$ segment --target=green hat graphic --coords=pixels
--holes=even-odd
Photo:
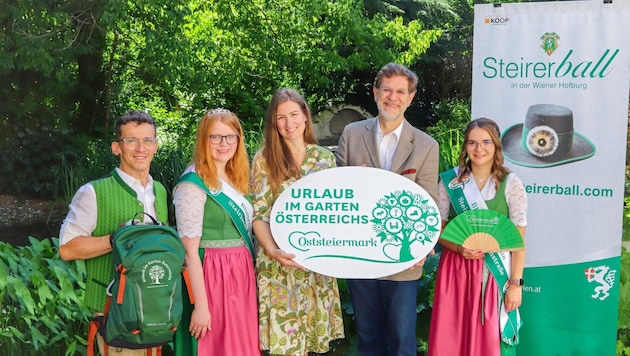
[[[574,131],[573,122],[573,112],[568,107],[552,104],[536,104],[529,107],[524,123],[514,125],[505,130],[501,136],[504,156],[509,161],[522,166],[534,168],[541,168],[555,166],[589,158],[595,154],[595,146],[588,138]]]

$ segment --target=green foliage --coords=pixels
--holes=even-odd
[[[623,246],[621,256],[620,289],[618,319],[618,327],[621,329],[626,329],[630,331],[630,252]]]
[[[200,68],[191,55],[191,44],[184,32],[187,25],[186,17],[190,14],[189,1],[177,0],[142,0],[133,2],[121,0],[102,0],[105,7],[101,22],[108,30],[105,37],[106,47],[101,54],[105,64],[101,69],[109,80],[106,84],[106,102],[109,108],[104,119],[104,126],[112,123],[116,118],[129,109],[148,110],[156,120],[180,121],[178,125],[174,124],[165,126],[168,132],[179,133],[186,132],[197,113],[190,106],[191,96],[195,95],[198,86],[210,84],[201,82],[198,71]]]
[[[415,20],[405,23],[401,17],[397,17],[392,21],[387,21],[383,29],[383,33],[385,37],[391,40],[395,49],[400,52],[395,56],[394,61],[405,65],[410,66],[419,60],[421,55],[429,48],[430,44],[439,38],[442,33],[442,30],[422,30],[423,26],[421,22]]]
[[[39,123],[35,124],[9,128],[4,132],[7,136],[0,141],[0,149],[6,154],[0,155],[0,193],[6,193],[40,197],[51,196],[57,188],[57,173],[54,168],[60,165],[65,156],[76,156],[80,151],[75,139],[71,137],[69,130],[58,127],[47,126]],[[7,132],[11,132],[13,136],[9,137]]]
[[[433,295],[438,266],[441,253],[441,249],[437,247],[435,254],[427,256],[427,259],[423,268],[423,275],[418,284],[417,309],[418,312],[430,311],[433,306]]]
[[[421,100],[430,104],[451,99],[468,100],[472,92],[472,52],[473,26],[473,11],[472,0],[424,0],[420,1],[410,0],[407,1],[395,1],[405,12],[404,16],[414,19],[423,23],[426,29],[440,29],[443,33],[431,46],[414,67],[420,78],[420,85],[423,89],[423,96]]]
[[[620,263],[621,267],[620,278],[618,316],[618,325],[617,356],[630,356],[630,254],[626,248],[622,247],[621,259]],[[623,223],[623,241],[630,241],[630,197],[626,189]],[[626,188],[628,187],[630,182],[626,178]],[[625,177],[628,178],[628,173]]]
[[[264,139],[263,126],[264,128],[264,120],[262,116],[258,121],[252,120],[246,121],[242,123],[244,134],[244,139],[247,149],[249,157],[253,157],[258,150],[262,147]]]
[[[353,0],[331,2],[326,0],[297,1],[253,0],[239,0],[228,2],[218,1],[211,5],[206,2],[191,3],[190,26],[186,26],[186,33],[195,50],[194,58],[200,62],[197,72],[203,83],[213,83],[199,88],[193,100],[207,106],[214,101],[235,111],[245,120],[261,117],[266,103],[277,87],[288,86],[301,90],[315,111],[343,98],[365,82],[354,82],[352,72],[366,70],[371,72],[384,63],[402,58],[407,62],[414,60],[429,46],[431,40],[438,36],[438,31],[425,34],[419,23],[413,23],[411,27],[402,24],[402,20],[391,21],[382,16],[367,19],[364,15],[361,2]]]
[[[60,260],[56,252],[57,238],[40,240],[29,237],[31,245],[16,248],[6,243],[0,243],[0,294],[2,302],[0,317],[0,355],[61,355],[84,354],[86,347],[87,322],[91,312],[83,305],[82,301],[85,284],[85,267],[83,262],[67,262]]]
[[[119,161],[117,157],[112,154],[110,147],[110,142],[106,140],[96,139],[85,143],[85,153],[81,156],[69,155],[63,156],[59,165],[54,165],[50,168],[57,180],[55,195],[57,197],[61,197],[66,204],[70,203],[75,192],[81,185],[110,173],[114,168],[118,166]]]
[[[616,356],[630,356],[630,347],[625,346],[623,342],[622,341],[618,339],[617,341],[616,348]]]
[[[191,151],[182,149],[176,146],[161,146],[155,156],[151,168],[151,176],[156,180],[162,183],[167,189],[170,195],[181,174],[191,161]]]
[[[172,201],[172,196],[173,190],[180,176],[191,160],[191,148],[182,149],[176,145],[165,145],[160,147],[154,158],[151,168],[151,175],[153,179],[163,184],[166,188],[168,196],[168,202]],[[169,216],[170,224],[174,226],[176,224],[174,206],[169,203]]]
[[[61,260],[58,254],[58,238],[39,240],[29,236],[30,245],[15,248],[8,243],[0,242],[0,355],[7,356],[36,355],[56,356],[87,355],[87,339],[88,325],[92,312],[83,303],[86,273],[84,261],[68,262]],[[169,343],[163,347],[163,356],[174,355],[173,344]]]
[[[369,98],[369,85],[377,69],[387,62],[398,61],[413,67],[443,32],[440,26],[427,27],[424,22],[393,12],[383,14],[367,12],[362,0],[331,1],[325,0],[243,0],[210,2],[205,0],[101,0],[85,2],[72,2],[62,6],[51,0],[24,0],[11,5],[0,16],[0,26],[7,31],[0,32],[0,82],[8,84],[0,88],[0,149],[9,153],[21,148],[16,156],[6,158],[0,176],[13,180],[12,191],[43,195],[57,194],[62,191],[50,174],[53,170],[36,171],[35,163],[62,170],[61,163],[78,164],[84,153],[81,138],[108,139],[115,119],[129,109],[146,109],[155,117],[163,131],[158,135],[162,141],[190,141],[198,119],[206,109],[222,106],[233,111],[244,121],[259,127],[268,99],[280,87],[288,86],[301,90],[314,112],[351,98]],[[19,163],[30,168],[19,178],[9,176]],[[21,132],[42,142],[14,142]],[[256,151],[254,131],[248,131],[254,139],[247,140],[250,153]],[[41,131],[43,135],[56,133],[49,143],[36,133]],[[438,2],[429,6],[434,10],[447,4]],[[185,143],[178,147],[189,153],[189,145]]]
[[[437,122],[432,126],[426,129],[427,133],[437,140],[440,148],[439,167],[439,171],[442,172],[452,168],[457,165],[464,137],[464,128],[471,122],[470,101],[452,100],[438,103],[436,106]]]
[[[0,15],[0,106],[0,150],[5,153],[0,160],[0,186],[3,193],[22,194],[30,196],[50,196],[55,190],[55,177],[50,167],[59,165],[65,154],[81,154],[76,141],[77,134],[74,127],[80,93],[88,93],[88,88],[76,89],[78,77],[85,73],[79,63],[79,58],[93,48],[82,41],[83,30],[88,33],[94,30],[92,18],[80,18],[95,2],[74,2],[61,6],[56,1],[24,0],[5,4]],[[78,122],[91,122],[91,117],[82,117]]]
[[[617,349],[616,356],[630,356],[630,252],[624,247],[622,247],[621,259],[620,266],[621,264],[619,295],[618,318],[618,330]],[[623,212],[627,213],[630,208],[626,206]]]

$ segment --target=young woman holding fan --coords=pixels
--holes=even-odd
[[[503,248],[471,248],[464,242],[468,236],[458,236],[452,231],[461,231],[461,224],[488,219],[488,213],[480,210],[475,217],[451,221],[454,229],[445,228],[439,242],[444,248],[440,259],[435,288],[428,349],[428,356],[449,355],[483,355],[492,356],[515,355],[520,319],[517,308],[521,306],[525,250],[517,244],[501,240],[509,234],[494,233],[494,244]],[[458,166],[440,175],[438,204],[445,225],[459,214],[475,214],[474,209],[489,209],[509,217],[523,239],[525,231],[527,208],[527,196],[521,180],[505,168],[499,129],[495,122],[487,118],[480,118],[473,121],[467,126]]]

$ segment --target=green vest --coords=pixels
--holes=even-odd
[[[487,204],[488,209],[496,211],[508,217],[509,217],[509,210],[505,196],[505,188],[507,180],[507,175],[502,182],[500,182],[499,186],[494,198],[486,201],[486,206]]]
[[[203,227],[201,239],[204,240],[242,240],[241,234],[235,226],[226,210],[215,201],[212,199],[208,198],[205,203],[204,210]]]
[[[485,201],[488,209],[496,211],[508,217],[509,217],[509,210],[505,196],[505,190],[507,179],[507,175],[503,181],[499,183],[499,187],[495,195],[495,197],[489,200]],[[457,214],[451,203],[449,211],[449,221],[457,215]],[[473,184],[472,182],[468,184]]]
[[[92,233],[93,236],[101,236],[112,233],[122,224],[132,219],[136,213],[145,211],[143,205],[137,198],[135,191],[125,183],[115,170],[110,175],[91,182],[96,193],[97,211],[97,224],[95,229]],[[90,309],[102,312],[106,301],[106,289],[113,278],[113,265],[112,252],[86,260],[87,277],[85,297],[85,303]],[[154,180],[155,206],[159,221],[168,224],[168,214],[166,189],[158,182]]]

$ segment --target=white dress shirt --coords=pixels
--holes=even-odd
[[[390,170],[392,163],[393,157],[397,147],[402,131],[403,124],[402,120],[398,127],[384,136],[379,124],[377,122],[377,142],[379,150],[379,155],[381,166],[380,168],[387,170]]]

